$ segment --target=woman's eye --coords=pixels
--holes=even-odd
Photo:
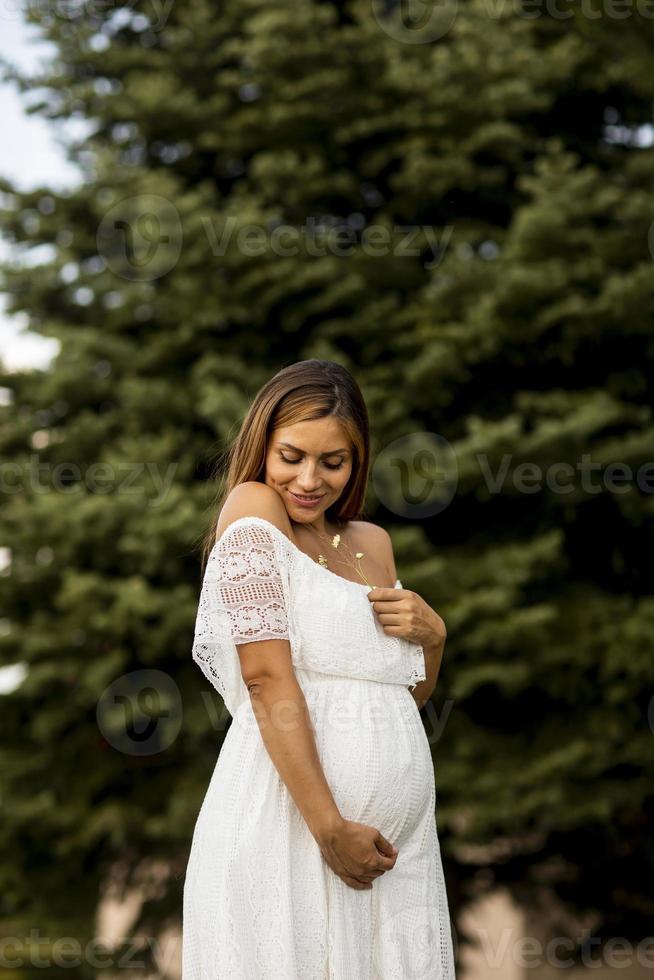
[[[326,462],[324,464],[328,469],[333,470],[337,470],[341,468],[343,464],[342,460],[337,464],[330,464]],[[298,459],[290,459],[286,458],[283,454],[280,454],[281,460],[288,464],[296,464],[301,461]]]

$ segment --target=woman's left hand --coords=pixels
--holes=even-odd
[[[379,621],[387,635],[401,637],[426,649],[437,647],[444,644],[447,634],[444,621],[418,594],[408,589],[386,588],[382,587],[369,590],[367,596]]]

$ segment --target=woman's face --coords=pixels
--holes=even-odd
[[[297,522],[312,522],[337,500],[347,483],[352,471],[353,459],[351,442],[340,422],[333,417],[326,417],[277,428],[271,435],[266,455],[265,482],[280,494],[291,519]],[[304,504],[298,497],[311,498]]]

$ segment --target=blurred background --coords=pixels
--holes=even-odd
[[[439,2],[210,0],[63,0],[0,4],[2,57],[0,437],[2,486],[0,521],[0,979],[127,977],[179,978],[182,890],[191,834],[230,717],[195,665],[190,652],[200,584],[200,541],[213,512],[215,458],[228,446],[255,392],[280,366],[310,357],[334,359],[354,372],[370,409],[374,455],[367,516],[392,532],[399,577],[443,615],[449,634],[438,686],[422,714],[435,763],[438,824],[461,980],[620,977],[635,980],[654,975],[653,595],[654,387],[654,8],[643,0],[443,0]]]

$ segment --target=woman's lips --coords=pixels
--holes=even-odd
[[[314,497],[308,499],[300,497],[291,491],[289,493],[293,499],[297,502],[299,506],[308,507],[313,507],[321,500],[323,495],[318,495]]]

